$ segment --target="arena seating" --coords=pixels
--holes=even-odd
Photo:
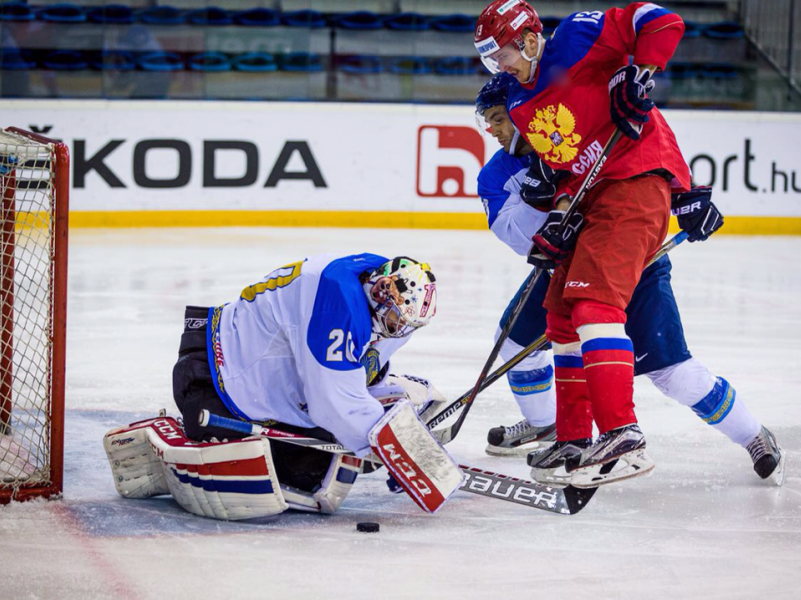
[[[76,85],[54,86],[52,72],[81,74],[82,82],[96,82],[79,90],[95,89],[100,97],[209,97],[212,89],[226,98],[271,98],[287,86],[303,97],[301,77],[308,77],[305,99],[318,100],[354,99],[470,102],[486,75],[472,48],[472,30],[484,0],[317,0],[308,3],[297,0],[172,0],[164,2],[130,1],[109,4],[99,0],[76,0],[64,2],[14,0],[0,3],[2,75],[10,71],[28,73],[25,86],[2,84],[0,92],[3,96],[73,96]],[[655,97],[660,105],[747,107],[752,100],[751,82],[755,68],[741,26],[732,19],[728,0],[681,3],[688,19],[685,37],[668,72],[661,74]],[[555,30],[563,17],[577,8],[574,1],[553,1],[546,4],[553,14],[542,15],[546,36]],[[131,82],[152,80],[159,73],[158,83],[150,91]],[[587,1],[580,4],[589,8],[606,3]]]

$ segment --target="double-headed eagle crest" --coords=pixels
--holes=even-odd
[[[574,115],[560,102],[557,107],[553,105],[540,109],[536,109],[534,117],[529,123],[526,137],[534,149],[543,159],[557,163],[567,163],[573,160],[578,152],[578,146],[582,138],[579,134],[574,133],[576,122]]]

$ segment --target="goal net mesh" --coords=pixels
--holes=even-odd
[[[0,306],[0,492],[22,487],[49,484],[51,447],[50,424],[53,313],[52,309],[54,250],[53,239],[56,159],[53,145],[40,143],[9,131],[0,130],[0,189],[2,197],[2,238],[0,274],[2,285]]]

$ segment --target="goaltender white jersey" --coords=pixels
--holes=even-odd
[[[409,338],[374,340],[368,302],[358,275],[383,265],[388,259],[377,255],[364,253],[350,256],[324,255],[312,257],[277,269],[259,282],[244,289],[237,301],[210,309],[208,333],[209,362],[215,387],[223,402],[234,415],[250,421],[274,420],[301,427],[321,427],[333,433],[344,446],[362,456],[369,451],[368,432],[384,414],[383,406],[367,392],[367,385],[391,356]]]

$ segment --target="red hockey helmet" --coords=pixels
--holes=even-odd
[[[537,13],[525,0],[496,0],[487,6],[478,19],[475,32],[474,42],[483,62],[490,72],[495,73],[501,71],[496,55],[504,46],[514,43],[519,51],[525,56],[524,49],[523,33],[527,29],[536,34],[541,34],[543,26]],[[531,57],[525,57],[531,62]]]

